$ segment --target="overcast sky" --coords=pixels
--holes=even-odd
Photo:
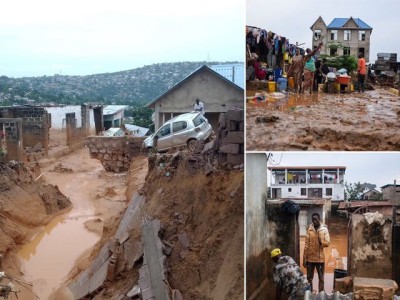
[[[388,184],[393,184],[394,179],[400,185],[400,152],[272,152],[272,158],[268,162],[268,166],[273,166],[277,165],[282,166],[346,166],[345,181],[349,183],[359,182],[363,183],[365,182],[377,185],[379,192],[381,186]]]
[[[244,50],[245,0],[218,1],[208,0],[197,1],[175,0],[166,1],[162,0],[148,1],[116,0],[111,1],[97,0],[74,0],[64,1],[42,0],[15,0],[2,2],[0,22],[0,75],[14,77],[52,75],[56,74],[69,75],[86,75],[127,70],[155,63],[189,61],[244,61]]]
[[[377,57],[377,53],[384,52],[397,53],[399,57],[400,47],[400,43],[399,39],[400,33],[399,19],[400,1],[396,0],[364,1],[366,0],[304,0],[300,1],[296,0],[287,0],[279,2],[260,0],[246,0],[246,25],[254,26],[274,32],[289,39],[290,43],[305,43],[304,48],[311,48],[312,36],[312,32],[310,28],[320,15],[328,26],[334,18],[347,18],[351,17],[359,18],[373,28],[371,36],[370,51],[370,59],[373,63]]]

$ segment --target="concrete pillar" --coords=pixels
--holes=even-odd
[[[268,283],[267,274],[267,269],[273,267],[267,264],[267,258],[269,254],[267,250],[268,246],[268,237],[267,218],[265,212],[265,205],[267,186],[267,155],[264,153],[250,153],[246,155],[246,265],[247,297],[253,296],[258,298],[264,295],[266,300]]]
[[[76,122],[75,113],[67,113],[66,116],[66,120],[67,138],[67,144],[68,146],[72,146],[73,142],[74,131],[76,128]]]

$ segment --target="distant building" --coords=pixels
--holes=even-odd
[[[352,55],[357,56],[360,52],[364,54],[365,61],[369,62],[370,48],[370,38],[373,28],[360,19],[351,17],[349,18],[334,18],[332,22],[327,26],[322,17],[319,17],[310,28],[313,31],[312,44],[314,50],[322,40],[323,44],[319,54],[324,54],[332,56],[335,55]],[[329,44],[340,44],[343,48],[329,48]]]
[[[375,189],[374,189],[364,192],[361,196],[361,200],[379,200],[381,193]]]
[[[205,109],[205,116],[216,131],[220,113],[228,111],[231,107],[244,105],[244,90],[240,87],[207,66],[203,65],[167,91],[146,105],[146,107],[154,109],[154,122],[156,130],[167,121],[177,115],[193,111],[193,106],[197,98],[204,103]]]
[[[123,125],[124,115],[124,111],[130,106],[126,105],[108,105],[103,108],[103,118],[104,130],[107,130],[112,127],[120,127]]]
[[[383,196],[383,200],[386,200],[395,205],[398,206],[400,205],[400,185],[396,184],[396,182],[393,184],[388,184],[381,187],[382,192]]]
[[[272,174],[271,193],[271,198],[274,199],[288,198],[305,199],[330,199],[333,201],[343,201],[345,193],[344,188],[344,178],[346,167],[342,166],[277,166],[273,167],[268,167]]]
[[[212,64],[211,69],[237,85],[242,88],[244,88],[244,64],[242,63],[240,64],[233,64],[213,65]]]

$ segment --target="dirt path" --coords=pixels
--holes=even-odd
[[[400,138],[398,134],[400,127],[399,119],[400,115],[400,98],[386,90],[378,89],[374,91],[368,91],[363,94],[354,93],[348,94],[327,94],[301,95],[291,94],[280,99],[274,98],[267,95],[266,101],[253,101],[254,90],[247,93],[248,101],[246,107],[247,150],[337,150],[360,151],[391,151],[400,149]]]
[[[126,173],[120,174],[105,172],[100,162],[89,157],[89,152],[87,148],[83,148],[57,160],[47,159],[42,161],[41,170],[43,174],[41,178],[45,183],[57,185],[61,192],[69,198],[73,205],[71,211],[54,219],[37,234],[31,241],[19,250],[18,255],[21,261],[21,269],[24,274],[23,279],[34,284],[33,291],[40,299],[48,299],[51,292],[70,276],[84,266],[90,255],[94,246],[99,240],[104,226],[109,223],[115,225],[111,220],[121,215],[127,204]],[[147,161],[144,157],[135,161],[136,167],[141,171],[136,174],[138,187],[143,184],[146,173]],[[20,300],[33,299],[32,293],[25,291],[18,294]]]

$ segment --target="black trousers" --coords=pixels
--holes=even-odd
[[[311,287],[311,291],[313,291],[313,287],[312,283],[314,275],[314,269],[316,269],[318,274],[319,284],[318,289],[319,287],[319,292],[324,291],[324,263],[314,263],[308,262],[307,265],[307,279]]]
[[[362,91],[363,93],[365,90],[365,75],[359,74],[358,75],[358,92]]]

